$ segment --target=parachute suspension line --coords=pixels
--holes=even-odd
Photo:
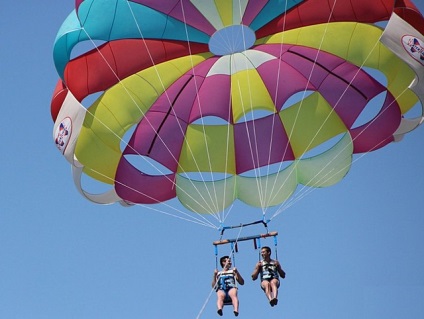
[[[265,194],[269,194],[272,196],[273,192],[275,188],[275,181],[273,184],[270,191],[268,191],[269,175],[270,171],[271,153],[272,155],[273,136],[272,132],[274,131],[276,116],[274,116],[272,122],[269,141],[268,163],[267,172],[265,182]],[[282,30],[280,33],[281,37],[280,52],[279,57],[282,56],[284,43],[284,38],[286,23],[287,12],[288,0],[285,0],[285,5]],[[280,58],[278,61],[278,67],[275,90],[274,106],[275,106],[277,111],[279,109],[277,105],[278,97],[279,90],[278,89],[280,81],[280,75],[281,71],[282,59]],[[287,153],[288,145],[287,144],[283,153],[282,161]],[[277,174],[278,175],[282,167],[282,163],[281,161]],[[263,209],[263,214],[266,214],[267,208]],[[266,200],[268,201],[271,199],[267,196]],[[285,181],[282,183],[285,184]]]
[[[365,152],[359,156],[354,159],[352,163],[354,163],[358,161],[371,152],[375,149],[377,149],[382,142],[381,142],[377,144],[376,144],[373,149],[369,150],[370,151]],[[366,128],[369,125],[375,120],[379,117],[378,116],[368,124],[357,136],[358,138]],[[345,167],[343,167],[334,173],[336,174],[342,172]],[[305,191],[305,197],[307,192],[308,193],[309,193],[317,189],[309,189],[306,193]],[[294,201],[293,204],[289,205],[290,206],[294,204],[294,203],[298,201],[297,199],[291,199]],[[399,96],[400,97],[405,91],[406,93],[406,88]],[[384,113],[385,110],[383,110],[379,116]],[[353,138],[353,142],[356,138],[356,136],[354,140]],[[331,164],[331,161],[330,162]]]
[[[324,125],[331,115],[335,110],[339,104],[341,100],[346,93],[349,87],[351,87],[353,82],[356,78],[359,73],[363,68],[365,64],[370,57],[372,53],[376,48],[381,38],[381,34],[380,36],[375,42],[373,47],[369,50],[368,54],[352,78],[339,98],[336,102],[334,107],[327,116],[323,123],[313,138],[308,146],[310,146]],[[308,188],[304,185],[294,198],[292,198],[288,201],[292,203],[283,203],[280,210],[279,208],[272,218],[278,215],[286,208],[291,206],[298,201],[316,189],[314,188]],[[354,141],[361,136],[364,131],[371,125],[381,116],[382,116],[387,109],[391,105],[405,93],[408,89],[404,89],[396,98],[395,96],[395,101],[392,102],[384,109],[372,120],[368,123],[363,128],[358,134],[352,141]],[[332,176],[338,174],[348,167],[346,166],[335,171],[333,175],[328,175],[332,172],[330,172],[320,178],[317,182],[329,180]],[[382,142],[381,142],[376,145],[370,150],[366,152],[359,157],[354,160],[353,159],[353,163],[360,159],[364,156],[371,152],[372,150],[377,149]],[[335,160],[331,159],[319,172],[317,172],[315,176],[317,176]],[[338,152],[335,157],[340,154],[345,150],[347,146],[346,146]],[[301,193],[304,193],[301,197]],[[306,189],[306,191],[302,190]]]
[[[224,211],[222,211],[222,215],[220,219],[220,223],[221,227],[222,225],[228,217],[230,214],[234,206],[234,203],[232,203],[229,208],[228,210],[227,208],[227,212],[226,215]]]
[[[208,304],[213,292],[214,292],[217,286],[218,282],[219,281],[217,281],[210,291],[208,295],[199,312],[197,316],[196,315],[196,319],[200,319],[204,311],[207,304]]]
[[[296,198],[291,198],[289,202],[291,203],[284,203],[285,208],[281,209],[278,210],[276,214],[275,213],[273,217],[279,215],[282,211],[283,210],[293,205],[308,194],[317,189],[314,188],[310,188],[303,192],[303,193],[301,197],[297,196],[294,197]],[[364,127],[352,141],[354,141],[376,120],[388,109],[386,108]],[[377,144],[370,150],[366,152],[365,152],[358,157],[354,159],[352,163],[354,163],[361,159],[366,155],[367,155],[375,149],[377,149],[382,142],[381,140],[381,142]],[[407,91],[407,89],[404,89],[393,102],[390,103],[389,106],[391,105]],[[347,166],[341,168],[333,174],[337,174],[344,170]],[[331,160],[324,168],[331,164],[333,160]],[[319,181],[320,181],[326,176],[323,176]],[[302,190],[307,187],[303,186]],[[363,65],[364,64],[362,64],[361,69]]]
[[[255,142],[255,151],[253,148],[250,136],[250,131],[248,126],[247,117],[244,122],[246,131],[248,136],[249,147],[251,158],[253,163],[259,163],[259,153],[257,139],[256,129],[255,125],[251,125],[253,129],[253,137]],[[254,172],[257,188],[259,195],[259,199],[261,203],[261,207],[265,207],[265,196],[266,192],[260,182],[260,176],[259,167],[255,167],[253,171]],[[249,96],[250,105],[250,109],[253,110],[252,97],[252,93],[250,77],[249,73],[247,73],[247,80]],[[241,105],[244,116],[247,114],[246,109],[242,93],[239,80],[237,83],[240,96]],[[249,67],[248,62],[249,60],[243,51],[242,53],[245,57],[244,61],[246,69],[250,68]],[[240,18],[242,17],[241,6],[242,8],[241,1],[239,0]],[[242,33],[242,40],[245,45],[246,42],[245,35],[246,34]],[[252,123],[254,124],[255,120],[254,114],[252,111]]]
[[[254,248],[258,250],[258,260],[261,261],[261,251],[262,247],[261,242],[261,238],[265,238],[266,237],[263,235],[261,235],[254,238]],[[267,237],[272,236],[274,241],[274,244],[275,258],[278,259],[277,239],[278,233],[276,232],[270,232],[272,233],[267,232],[268,233],[266,234],[270,236],[265,236]]]
[[[194,66],[191,49],[190,42],[188,34],[187,25],[184,6],[183,1],[180,1],[183,17],[187,41],[191,64],[191,69],[193,73],[193,79],[196,88],[196,92],[198,93],[199,89],[194,71]],[[215,216],[216,219],[219,220],[219,215],[213,213],[219,211],[219,209],[216,205],[213,207],[210,206],[208,201],[204,198],[202,193],[198,189],[191,179],[189,180],[193,187],[197,190],[197,194],[201,197],[203,201],[208,207],[208,211]],[[192,149],[189,143],[186,144],[191,155],[194,163],[198,171],[204,185],[206,186],[206,182],[203,175],[200,170],[199,166],[195,157],[194,156]],[[208,144],[206,138],[206,134],[204,134],[206,149],[208,153],[209,165],[210,167],[210,160]],[[186,141],[186,136],[181,126],[178,121],[178,124],[180,130],[184,137],[184,141]],[[217,198],[216,193],[215,184],[213,184],[213,187],[215,195],[215,203],[217,202]],[[202,110],[199,99],[197,94],[196,94],[199,104],[199,110],[202,115]],[[205,187],[207,191],[209,198],[212,199],[212,195],[207,187]],[[186,173],[177,160],[175,159],[183,173]],[[202,205],[196,200],[190,196],[199,206],[206,207]],[[169,102],[171,101],[164,87],[164,91],[167,97]],[[137,23],[134,14],[131,9],[135,22]],[[171,108],[175,116],[176,116],[174,108]],[[139,30],[140,33],[144,40],[144,38],[140,29]],[[202,125],[203,123],[203,116],[201,116]],[[129,7],[130,7],[128,0],[127,2]],[[160,78],[159,73],[158,76]],[[204,131],[204,125],[203,128]]]
[[[196,90],[196,98],[199,106],[200,118],[202,125],[204,144],[205,142],[208,162],[212,182],[213,194],[211,194],[204,177],[202,173],[195,157],[192,151],[189,143],[186,143],[196,167],[210,199],[214,207],[211,209],[217,212],[223,210],[219,207],[218,198],[215,182],[213,174],[212,169],[211,157],[209,152],[208,141],[206,134],[203,115],[202,106],[200,102],[199,95],[199,88],[196,77],[193,77],[194,81]],[[186,15],[185,13],[184,2],[180,1],[183,18],[186,35],[192,66],[192,71],[194,75],[194,66],[192,58],[192,54],[190,45],[190,41],[188,33]],[[209,203],[202,197],[202,198],[209,207]],[[219,221],[219,213],[217,213],[217,218]],[[184,134],[184,140],[186,140],[186,136]],[[228,147],[228,141],[227,143],[227,149]],[[224,199],[223,206],[225,202]]]
[[[260,220],[249,223],[231,226],[222,226],[222,224],[220,228],[221,232],[219,240],[213,242],[215,249],[216,263],[217,261],[218,250],[217,247],[218,245],[231,244],[231,252],[234,259],[234,252],[238,252],[238,242],[243,241],[249,240],[253,240],[254,248],[257,249],[257,245],[260,244],[260,238],[264,238],[274,236],[274,237],[278,235],[278,233],[274,231],[275,232],[269,232],[268,228],[268,224],[269,220]],[[250,236],[240,237],[241,231],[243,227],[259,224],[263,224],[266,230],[266,233],[257,235]],[[240,228],[237,238],[233,239],[223,239],[223,235],[226,229],[234,229],[236,228]]]
[[[229,143],[230,135],[230,125],[227,126],[227,131],[226,158],[226,162],[225,164],[227,168],[228,166]],[[229,100],[228,111],[228,119],[231,119],[232,101],[231,97]],[[238,1],[239,6],[239,10],[240,24],[242,21],[242,16],[243,14],[241,9],[242,7],[241,0]],[[244,115],[246,113],[245,111],[244,102],[242,98],[240,98],[243,111]],[[244,46],[246,43],[245,34],[242,31],[242,39]],[[224,185],[224,197],[226,194],[227,178],[226,181]],[[240,95],[241,93],[240,82],[237,82],[239,90]],[[248,138],[250,151],[251,149],[252,150],[250,138]],[[247,124],[245,120],[245,125],[248,136],[249,135],[249,131],[247,128]],[[238,191],[234,187],[233,196],[235,198],[234,194]],[[223,218],[223,222],[227,218],[230,212],[229,210],[228,215]],[[247,66],[247,59],[246,57],[245,62],[246,68]],[[224,205],[225,204],[225,196],[222,205],[223,204]],[[230,67],[234,64],[230,63]],[[224,211],[224,207],[222,207],[222,211]],[[253,158],[252,151],[251,152],[251,154]],[[233,56],[230,58],[233,59]],[[252,101],[251,97],[250,100]],[[249,76],[248,79],[249,81]],[[250,84],[249,87],[250,89]]]
[[[229,155],[228,157],[229,152],[230,138],[230,129],[231,125],[227,125],[227,137],[225,153],[225,167],[228,168],[228,163]],[[225,175],[224,192],[223,190],[224,196],[221,208],[222,212],[224,212],[226,200],[226,196],[227,192],[226,193],[228,181],[227,175],[229,175],[227,171],[226,170]],[[232,118],[231,117],[231,99],[229,99],[228,112],[228,119]],[[233,193],[233,198],[235,198],[236,189],[234,186]],[[231,208],[228,212],[227,217],[230,212],[232,209],[233,205],[232,203]],[[225,220],[224,218],[223,221]]]
[[[235,252],[238,252],[237,245],[238,237],[239,239],[242,229],[243,225],[240,225],[240,230],[236,239],[235,242],[231,242],[231,254],[234,267],[235,266],[236,266],[235,256]],[[203,313],[205,309],[205,308],[209,301],[211,297],[212,293],[216,288],[218,284],[218,280],[210,291],[203,305],[196,318],[197,319],[199,319]],[[220,265],[218,265],[218,244],[215,244],[215,241],[214,244],[215,264],[216,269],[218,269]],[[223,234],[224,230],[223,228],[221,231],[221,239]]]
[[[238,246],[237,244],[241,234],[242,230],[243,227],[247,225],[245,224],[246,225],[241,224],[241,225],[234,227],[235,226],[227,227],[222,227],[221,229],[220,242],[222,239],[223,234],[225,230],[225,229],[234,228],[240,228],[240,230],[238,233],[237,238],[233,241],[231,241],[229,242],[231,247],[231,254],[233,262],[234,267],[235,265],[235,252],[238,252]],[[217,245],[214,241],[214,246],[216,265],[216,269],[218,269],[218,243]]]
[[[109,177],[100,172],[90,168],[91,171],[103,177],[119,184],[133,191],[149,198],[158,203],[171,209],[176,212],[181,214],[181,216],[164,211],[153,207],[153,206],[141,204],[135,204],[138,206],[166,215],[186,221],[216,229],[219,229],[201,214],[197,213],[198,218],[194,218],[193,214],[189,214],[175,207],[164,202],[160,202],[146,194],[143,193]]]
[[[326,35],[328,30],[328,26],[331,20],[337,0],[335,0],[333,4],[327,20],[326,26],[322,37],[316,54],[314,60],[311,70],[309,74],[307,82],[304,89],[302,99],[300,100],[300,104],[295,116],[293,126],[292,126],[288,135],[288,139],[290,140],[294,132],[294,129],[299,118],[300,111],[303,105],[303,101],[306,95],[307,89],[310,82],[315,69],[315,65],[317,64],[318,57],[321,51],[322,46],[324,42],[324,39]],[[270,200],[271,201],[276,198],[278,194],[284,187],[288,178],[292,175],[294,171],[291,171],[283,183],[279,186],[277,186],[277,180],[279,179],[275,177],[271,190],[271,194],[274,194]],[[277,177],[280,174],[283,163],[283,161],[281,161],[278,168],[277,173]],[[288,144],[287,144],[284,152],[283,159],[288,149]],[[281,205],[279,206],[284,206],[284,201]],[[281,43],[281,51],[283,45]],[[280,61],[282,60],[280,56]],[[273,190],[277,189],[277,191]],[[287,7],[287,1],[286,4]]]
[[[245,120],[245,125],[246,131],[248,135],[249,147],[251,154],[252,162],[255,163],[255,162],[259,163],[259,153],[257,139],[256,129],[254,123],[256,119],[252,111],[252,119],[253,137],[255,141],[255,149],[253,149],[250,137],[250,131],[247,124],[247,117]],[[254,171],[256,180],[257,187],[261,204],[261,206],[264,206],[264,194],[263,190],[259,181],[260,176],[259,167],[255,167]],[[252,87],[249,73],[247,73],[248,89],[249,93],[250,109],[253,110]],[[237,83],[240,95],[240,99],[242,108],[245,115],[247,114],[246,109],[243,98],[241,92],[242,92],[239,80]],[[245,54],[245,59],[244,59],[246,70],[249,67],[248,62],[248,58]],[[243,43],[246,43],[245,35],[246,34],[242,33],[243,39]],[[239,7],[241,10],[241,1],[239,0]],[[241,11],[240,14],[241,17]]]
[[[317,52],[314,58],[313,64],[310,72],[309,73],[307,81],[300,104],[299,108],[297,111],[294,122],[293,126],[290,131],[289,137],[289,141],[290,140],[294,131],[294,128],[297,122],[299,117],[300,111],[303,105],[303,101],[306,95],[307,89],[311,81],[312,76],[315,70],[315,67],[324,42],[324,38],[326,37],[328,29],[328,26],[331,20],[337,0],[335,0],[332,7],[327,20],[326,26],[324,30],[323,36],[321,38],[320,43],[318,47]]]
[[[240,231],[238,233],[237,238],[231,241],[230,243],[231,247],[231,251],[229,255],[231,255],[232,263],[234,267],[236,266],[235,253],[236,252],[238,252],[237,243],[239,240],[242,229],[244,225],[241,225],[236,227],[240,227]],[[215,291],[216,288],[218,284],[218,280],[214,286],[211,290],[200,311],[197,317],[195,318],[200,318],[200,317],[204,310],[211,297],[212,292]],[[216,269],[217,269],[222,265],[218,265],[218,245],[221,243],[214,242],[214,247],[215,261]],[[225,229],[221,230],[221,238],[224,231],[224,230]]]
[[[263,214],[264,216],[267,210],[266,206],[267,207],[271,201],[267,194],[273,194],[277,179],[275,179],[270,191],[268,193],[268,187],[270,167],[272,149],[273,141],[273,134],[276,118],[274,115],[272,122],[269,141],[270,141],[269,146],[267,171],[265,181],[265,185],[261,187],[261,191],[263,195],[260,197]],[[280,80],[280,74],[282,58],[279,59],[276,84],[275,89],[275,94],[274,105],[277,110],[278,92],[278,88]],[[287,10],[288,0],[285,0],[285,5],[283,23],[283,29],[281,33],[280,33],[282,38],[280,48],[280,57],[282,57],[282,52],[284,41],[283,41],[286,22]],[[283,158],[284,158],[288,148],[288,144],[287,144],[283,154]],[[277,174],[278,175],[281,169],[283,161],[281,161]],[[257,156],[259,151],[256,148]],[[256,131],[255,134],[255,141],[256,139]]]
[[[108,62],[84,27],[83,28],[84,32],[96,48],[99,53],[102,57],[104,61],[108,66],[110,70],[115,76],[118,81],[123,88],[126,93],[144,117],[144,113],[126,87]],[[204,207],[206,211],[213,215],[213,208],[207,208],[200,203],[192,195],[181,188],[163,172],[158,168],[151,163],[147,162],[150,165],[165,177],[169,181],[181,191],[185,194],[200,206]],[[133,150],[135,154],[141,155],[139,152],[130,146],[117,134],[111,129],[93,113],[86,108],[86,112],[92,116],[95,119],[103,126],[107,129],[122,142]],[[151,123],[147,118],[145,118],[147,123],[149,124],[152,129],[162,142],[164,142]],[[177,162],[179,167],[183,170],[175,157],[172,158]],[[163,144],[166,148],[172,154],[165,142],[164,143]],[[131,188],[126,185],[120,184],[126,187]],[[146,44],[146,48],[149,53],[149,51]],[[154,60],[150,61],[154,64]],[[195,188],[197,187],[192,183]],[[201,193],[198,194],[202,197]],[[158,75],[159,79],[160,79],[159,73]],[[166,90],[163,91],[166,92]],[[113,180],[115,182],[117,181]]]
[[[327,116],[323,123],[309,143],[308,147],[311,145],[322,129],[324,125],[331,115],[335,110],[335,109],[348,89],[352,84],[355,79],[377,45],[378,44],[378,40],[374,43],[374,47],[369,51],[368,55],[352,79],[347,86],[344,91],[340,96],[334,107]],[[316,189],[307,188],[305,184],[293,199],[293,197],[288,201],[292,203],[289,206],[287,202],[281,204],[280,208],[277,211],[272,218],[278,215],[286,208],[290,206],[295,202],[304,197],[303,195],[299,197],[299,196],[306,188],[305,195]],[[330,177],[326,177],[329,173],[317,180],[318,182],[326,178],[325,180],[329,180],[332,176],[341,172],[344,169],[342,168],[332,174]],[[319,172],[317,172],[315,176],[317,176],[334,161],[333,159],[322,168]],[[360,136],[363,131],[377,119],[380,114],[364,128],[358,136]],[[314,65],[316,64],[317,58],[323,42],[324,35],[321,40],[320,48],[318,52],[315,60]],[[328,20],[327,26],[329,22],[336,3],[334,1],[333,7]],[[340,150],[337,155],[341,154],[344,149]],[[312,75],[313,69],[310,74],[310,76]],[[309,83],[310,78],[309,76],[308,83]],[[301,103],[304,101],[302,99]],[[384,109],[382,113],[384,113]]]
[[[224,215],[225,207],[227,192],[226,193],[229,178],[227,176],[230,174],[227,172],[229,155],[230,135],[230,129],[231,125],[227,125],[227,135],[225,151],[225,165],[226,169],[225,172],[224,181],[223,198],[221,204],[220,211],[222,211],[222,215],[220,218],[221,225],[224,222],[230,213],[232,209],[234,204],[230,204],[232,205],[228,211],[227,215]],[[228,119],[232,118],[231,117],[231,99],[229,99],[228,112]],[[232,193],[234,199],[235,197],[236,189],[234,187],[233,194]],[[217,205],[219,205],[218,201],[216,196]],[[215,186],[215,183],[213,185]]]
[[[250,136],[251,134],[248,125],[247,118],[244,123],[246,130],[248,138],[249,147],[251,158],[253,163],[258,162],[259,164],[259,158],[258,160],[259,152],[257,147],[257,143],[255,143],[255,151],[253,148]],[[263,201],[264,203],[263,197],[264,199],[263,191],[261,186],[260,181],[259,167],[255,167],[253,171],[254,172],[256,184],[259,195],[260,202],[262,207],[264,206]],[[242,92],[240,82],[237,82],[243,113],[246,114],[246,109],[243,98],[241,92]],[[250,107],[252,108],[252,93],[250,83],[250,77],[248,76],[250,103],[251,103]],[[252,125],[253,129],[253,140],[257,141],[257,137],[256,132],[255,125]],[[256,120],[252,114],[252,124]],[[247,66],[247,59],[246,58],[245,62]]]
[[[296,194],[294,198],[290,198],[290,200],[283,204],[271,218],[272,219],[278,215],[284,210],[290,207],[302,199],[307,195],[316,190],[316,188],[306,188],[306,186],[303,186],[300,192]],[[361,159],[367,155],[375,149],[378,149],[380,145],[384,142],[382,141],[377,144],[370,150],[366,152],[355,158],[352,162],[352,164]],[[365,129],[375,121],[379,116],[385,112],[385,110],[383,110],[380,115],[379,115],[369,123],[365,127],[352,141],[353,141],[363,133]],[[331,175],[326,179],[324,178],[331,173],[331,171],[316,181],[320,182],[323,181],[325,182],[333,176]],[[335,175],[343,171],[349,166],[345,166],[334,172]],[[333,160],[330,160],[323,169],[332,163]],[[399,96],[401,96],[407,90],[405,89]],[[341,154],[342,150],[337,154],[335,155]],[[317,175],[320,173],[318,171]],[[302,190],[306,189],[306,191]]]
[[[215,251],[216,263],[218,266],[218,245],[226,244],[230,243],[230,253],[232,257],[233,263],[235,266],[235,253],[238,252],[238,241],[246,240],[240,237],[243,227],[255,224],[260,223],[260,221],[257,222],[246,224],[242,224],[235,226],[221,226],[221,231],[220,238],[218,241],[214,241],[213,243]],[[234,239],[229,239],[223,240],[222,238],[225,230],[228,229],[234,229],[236,228],[240,228],[236,238]]]
[[[145,39],[140,28],[130,5],[128,1],[127,2],[128,6],[132,14],[134,21],[136,24],[141,37],[143,40],[153,66],[155,66],[154,61],[150,53],[150,51],[145,41]],[[185,191],[177,186],[174,181],[170,181],[190,198],[200,206],[202,206],[206,210],[208,210],[212,215],[215,209],[211,207],[206,208],[205,206],[201,204],[193,197]],[[158,72],[156,66],[155,68],[156,72],[159,80],[160,80],[162,87],[170,105],[170,111],[174,112],[175,116],[175,111],[173,107],[172,108],[173,103],[171,102],[163,83],[159,73]],[[163,141],[154,128],[150,123],[148,119],[146,119],[151,127],[155,132],[156,136],[163,142]],[[185,173],[183,168],[180,165],[177,159],[173,157],[174,160],[182,171]],[[206,204],[208,204],[208,202],[204,200],[203,195],[198,191],[199,196],[203,199]],[[177,122],[181,132],[184,133],[181,125]],[[166,143],[163,143],[168,150],[172,157],[172,152],[170,152]],[[191,184],[196,190],[197,188],[194,183],[190,180]],[[191,55],[191,50],[189,45],[188,47],[190,51],[190,57]],[[190,146],[189,148],[191,153]],[[185,140],[185,134],[184,137]],[[197,162],[196,165],[197,167]]]
[[[250,136],[251,135],[247,120],[244,123],[247,134],[249,145],[250,155],[253,163],[259,163],[259,159],[258,140],[256,130],[256,128],[254,124],[256,119],[252,111],[252,117],[253,139],[255,142],[255,147],[253,147]],[[260,182],[260,166],[254,168],[253,172],[254,172],[255,179],[261,205],[262,208],[266,206],[265,200],[265,196],[266,192],[263,185]],[[243,114],[246,114],[246,107],[242,96],[242,92],[239,80],[237,83],[240,96],[241,106],[242,106]],[[252,91],[252,87],[250,83],[250,78],[249,73],[247,78],[248,84],[248,88],[250,100],[250,107],[252,110],[253,106]],[[248,66],[248,60],[247,55],[245,61],[246,69]],[[271,133],[272,136],[272,130]]]
[[[100,51],[84,27],[82,28],[87,36],[96,48],[99,53],[109,68],[123,88],[134,104],[139,110],[144,117],[144,113],[137,103],[131,95],[121,80],[108,62],[104,56]],[[161,173],[168,180],[200,206],[202,206],[212,214],[215,210],[212,208],[206,209],[206,207],[199,203],[193,196],[182,189],[172,180],[167,177],[166,174],[149,162],[148,162],[151,166]],[[154,62],[139,26],[137,22],[134,14],[128,1],[127,2],[128,6],[133,16],[133,18],[138,28],[140,35],[143,40],[153,66],[155,66]],[[129,148],[130,146],[123,139],[110,129],[107,125],[97,118],[94,114],[87,110],[88,113],[118,138],[121,142],[125,143]],[[145,118],[147,122],[158,137],[163,142],[161,138],[157,133],[155,129],[148,119],[149,118]],[[157,73],[159,79],[161,82],[165,93],[168,98],[168,102],[171,104],[169,97],[165,89],[159,73]],[[183,170],[178,162],[176,158],[174,158],[178,166]],[[137,151],[131,147],[135,153],[141,156]],[[169,150],[167,144],[163,143],[165,147]],[[191,182],[194,188],[196,187],[191,180]],[[198,192],[201,197],[202,197],[202,193]],[[181,125],[180,126],[180,130],[182,130]],[[156,72],[158,70],[155,68]],[[169,153],[172,154],[172,152]],[[204,202],[207,203],[207,201]]]

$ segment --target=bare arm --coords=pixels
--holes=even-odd
[[[286,274],[282,268],[280,263],[277,261],[276,260],[277,265],[277,269],[278,273],[281,277],[282,278],[284,279],[286,275]]]
[[[260,272],[260,268],[261,266],[260,262],[258,262],[255,267],[253,272],[251,276],[252,280],[256,280],[257,279]]]
[[[240,285],[244,285],[244,280],[243,278],[236,268],[233,269],[235,276],[235,278]]]
[[[214,289],[217,282],[218,274],[218,270],[215,269],[214,272],[212,282],[212,286]]]

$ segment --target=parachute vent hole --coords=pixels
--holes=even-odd
[[[216,182],[222,180],[227,179],[233,176],[233,175],[225,173],[213,172],[183,172],[185,173],[180,173],[180,177],[181,176],[188,179],[193,181],[210,182]]]
[[[289,108],[294,105],[298,104],[299,103],[306,98],[312,94],[316,92],[315,91],[309,90],[305,90],[296,93],[290,96],[284,103],[281,109],[281,110]]]
[[[112,189],[114,187],[111,185],[113,182],[111,179],[110,181],[100,181],[86,174],[82,174],[81,177],[81,185],[84,190],[91,194],[99,194],[104,193]],[[107,185],[107,182],[111,183]]]
[[[71,59],[73,59],[83,55],[92,51],[96,51],[107,42],[100,40],[88,40],[86,41],[80,42],[73,47],[71,54]]]
[[[356,128],[367,124],[374,120],[378,115],[382,108],[382,104],[383,106],[387,95],[387,92],[382,92],[369,101],[365,107],[355,121],[352,127],[352,128]]]
[[[134,125],[128,129],[125,133],[123,137],[121,138],[120,147],[121,151],[123,152],[128,145],[130,140],[133,135],[135,130],[136,130],[137,126],[138,125]]]
[[[101,95],[102,97],[103,92],[98,92],[91,94],[84,98],[81,104],[87,109],[92,105],[98,100]]]
[[[192,124],[202,125],[206,125],[210,126],[215,125],[228,125],[228,122],[225,120],[219,117],[213,116],[204,116],[206,117],[202,117],[194,121],[193,122]]]
[[[134,167],[141,172],[148,175],[153,176],[160,176],[172,174],[172,171],[167,168],[155,160],[149,157],[141,155],[134,155],[124,155],[124,158]]]
[[[250,177],[254,178],[266,176],[273,174],[275,174],[282,171],[292,164],[292,161],[283,161],[285,162],[280,162],[257,168],[241,173],[240,176],[246,177]]]
[[[405,118],[412,119],[416,118],[424,116],[423,115],[423,110],[422,106],[420,102],[417,102],[411,109],[407,111],[404,115]]]
[[[367,67],[362,67],[362,70],[369,74],[372,78],[380,83],[383,87],[387,87],[388,83],[387,78],[384,73],[376,69],[371,68]]]
[[[345,136],[345,133],[337,135],[335,137],[331,138],[317,146],[305,153],[302,157],[303,159],[307,158],[311,158],[319,155],[324,153],[332,148],[339,143],[341,139]]]
[[[273,115],[273,113],[268,110],[260,110],[258,109],[247,113],[238,120],[237,123],[242,123],[256,120],[267,117]]]

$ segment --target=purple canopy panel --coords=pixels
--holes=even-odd
[[[369,75],[366,71],[348,62],[344,62],[344,63],[333,69],[333,73],[338,75],[346,81],[346,83],[350,83],[350,86],[355,89],[363,95],[364,95],[366,99],[370,99],[374,97],[385,90],[387,89],[375,79]]]
[[[232,112],[230,112],[231,102],[231,96],[230,92],[231,88],[231,79],[229,75],[216,74],[206,77],[199,91],[198,98],[194,100],[193,108],[192,108],[189,121],[191,123],[202,117],[209,116],[216,116],[225,120],[230,123],[232,122]]]
[[[171,174],[166,176],[151,176],[141,173],[124,158],[122,158],[118,166],[118,167],[115,179],[115,189],[118,195],[122,198],[133,203],[151,204],[168,200],[173,198],[176,196],[175,183],[175,174]]]
[[[176,80],[158,99],[150,109],[152,111],[164,112],[166,113],[171,111],[171,113],[188,123],[191,111],[191,106],[195,103],[197,103],[197,99],[196,95],[201,87],[208,72],[217,59],[212,58],[201,63]]]
[[[290,51],[283,55],[283,60],[294,68],[308,80],[314,87],[318,88],[324,80],[328,75],[330,71],[330,69],[326,67],[323,67],[319,64],[314,64],[314,60],[310,60],[310,58],[303,56],[298,53],[294,53]],[[337,57],[329,55],[321,51],[320,55],[324,55],[328,56],[327,62],[333,62],[334,66],[339,65],[345,61]],[[334,63],[335,60],[339,63]],[[304,51],[310,52],[306,50]]]
[[[288,160],[294,160],[294,155],[289,143],[288,138],[284,129],[280,118],[278,114],[248,122],[238,123],[234,126],[234,130],[236,161],[236,170],[238,175],[252,169]]]
[[[192,75],[186,74],[176,80],[157,100],[151,107],[148,112],[156,112],[169,113],[174,115],[186,122],[188,121],[190,110],[187,105],[182,105],[181,100],[184,103],[188,103],[192,104],[195,97],[196,91]],[[203,81],[203,78],[200,78],[196,81]]]
[[[393,134],[399,126],[402,115],[398,104],[390,93],[388,92],[382,109],[379,113],[373,120],[366,124],[352,130],[351,129],[351,134],[354,145],[354,153],[360,153],[372,151],[382,147],[393,141]]]
[[[323,95],[330,103],[343,121],[347,127],[351,128],[358,117],[363,111],[364,111],[371,99],[381,93],[386,91],[386,88],[364,71],[353,65],[346,62],[334,70],[334,73],[340,75],[340,80],[335,80],[346,82],[345,88],[343,83],[337,84],[330,82],[336,78],[330,77],[325,81],[320,89]],[[384,129],[381,131],[384,137],[387,134],[382,132],[388,128],[383,124]],[[394,132],[393,130],[390,135]]]
[[[140,122],[135,131],[123,154],[125,155],[130,154],[145,155],[155,160],[174,172],[176,172],[178,165],[178,161],[187,126],[186,122],[183,121],[170,114],[158,112],[149,112],[144,119]]]
[[[280,60],[271,60],[256,68],[261,77],[270,95],[273,100],[277,110],[280,111],[287,100],[289,98],[294,94],[306,90],[315,90],[311,83],[308,83],[306,78],[291,66]],[[280,74],[278,77],[278,71]]]
[[[319,89],[319,91],[326,100],[333,108],[348,128],[350,128],[353,124],[368,102],[365,96],[354,87],[350,86],[342,79],[330,73],[327,78],[323,82]]]
[[[343,59],[330,53],[324,51],[320,51],[316,49],[303,46],[292,46],[288,51],[294,54],[301,56],[306,60],[310,61],[313,64],[316,60],[316,64],[322,66],[328,71],[332,70],[336,68],[341,64],[345,62],[345,59]]]

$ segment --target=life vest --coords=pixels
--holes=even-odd
[[[269,262],[262,260],[261,263],[261,272],[260,270],[261,281],[264,280],[270,280],[275,278],[278,279],[279,277],[277,269],[277,265],[275,261],[273,260],[272,260]]]
[[[224,271],[218,272],[217,290],[222,290],[227,291],[233,288],[237,287],[235,277],[234,271],[232,270],[227,270],[229,271]]]

